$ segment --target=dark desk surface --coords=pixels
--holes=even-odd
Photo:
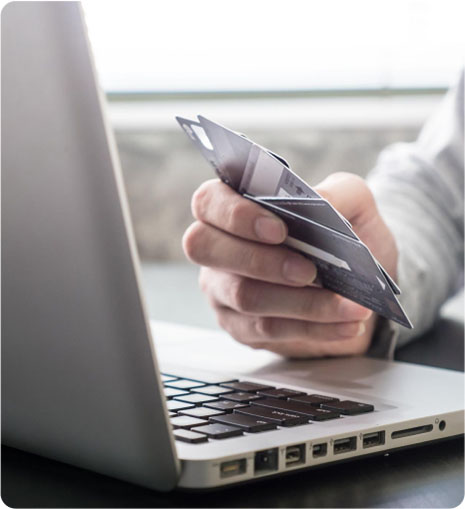
[[[464,441],[460,438],[391,453],[387,456],[378,456],[307,471],[279,478],[207,493],[193,493],[177,492],[162,494],[6,447],[2,448],[2,500],[10,507],[300,507],[456,507],[464,498]],[[458,370],[464,369],[464,323],[449,319],[442,319],[425,337],[399,350],[396,359]]]

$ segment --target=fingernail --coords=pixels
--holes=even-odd
[[[372,311],[348,299],[345,298],[340,301],[339,306],[339,316],[344,319],[356,321],[357,320],[364,320],[368,319],[371,315]]]
[[[283,241],[286,234],[284,224],[278,219],[272,217],[262,216],[257,218],[254,225],[256,234],[260,239],[265,241],[270,242],[278,243]]]
[[[299,256],[289,256],[285,261],[283,267],[283,273],[285,278],[291,282],[296,283],[300,283],[303,285],[312,283],[315,279],[316,275],[316,269],[313,263]]]

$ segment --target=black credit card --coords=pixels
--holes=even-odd
[[[176,117],[178,122],[187,135],[213,167],[219,178],[240,194],[266,208],[282,218],[287,224],[289,233],[285,243],[288,247],[301,253],[311,259],[318,268],[318,279],[322,286],[362,305],[408,328],[412,325],[397,299],[400,289],[354,232],[349,221],[309,185],[293,172],[285,160],[241,134],[231,130],[199,115],[197,121]]]
[[[323,287],[354,301],[371,310],[408,328],[412,328],[412,325],[368,248],[359,240],[353,239],[337,231],[278,207],[266,200],[248,195],[243,195],[247,198],[262,206],[277,215],[287,224],[288,234],[285,244],[312,260],[318,268],[318,278]]]

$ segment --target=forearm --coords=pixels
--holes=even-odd
[[[394,172],[374,178],[370,183],[376,197],[381,214],[395,237],[399,254],[397,273],[398,283],[403,292],[400,297],[400,301],[414,325],[414,330],[400,329],[398,345],[403,344],[413,337],[421,334],[432,325],[442,304],[457,288],[462,270],[463,244],[463,233],[458,230],[459,222],[454,220],[442,209],[452,202],[443,196],[444,204],[417,181],[425,177],[421,177],[405,180]],[[431,190],[434,187],[431,181]]]
[[[381,214],[395,237],[399,253],[398,268],[398,282],[403,292],[400,300],[415,327],[412,331],[400,328],[397,344],[401,345],[428,329],[434,321],[442,304],[460,286],[463,269],[463,175],[463,81],[459,87],[448,95],[439,111],[425,127],[416,143],[395,145],[382,153],[376,167],[369,177],[369,184],[374,194]]]

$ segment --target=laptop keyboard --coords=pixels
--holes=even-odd
[[[322,422],[339,418],[343,416],[353,416],[374,411],[374,405],[350,400],[343,400],[322,394],[310,394],[285,388],[280,388],[218,376],[209,377],[208,380],[198,380],[167,374],[161,374],[174,436],[178,440],[194,444],[240,436],[244,433],[257,433],[287,427],[303,425],[313,421]]]

